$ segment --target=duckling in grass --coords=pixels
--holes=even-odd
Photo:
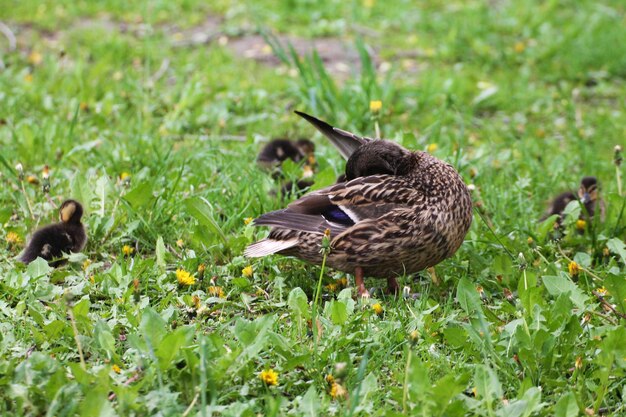
[[[295,141],[280,138],[278,139],[273,139],[262,148],[257,157],[257,163],[264,168],[271,169],[278,167],[284,161],[288,159],[297,162],[312,157],[315,150],[315,146],[309,139],[299,139]]]
[[[434,265],[453,255],[461,245],[472,221],[472,204],[469,191],[459,175],[452,166],[424,152],[408,150],[391,141],[366,138],[335,128],[316,118],[300,112],[295,112],[312,124],[332,142],[347,161],[345,182],[306,194],[283,209],[265,214],[253,221],[255,225],[272,227],[268,237],[247,247],[244,254],[249,257],[260,257],[276,253],[293,256],[318,265],[322,263],[322,239],[326,230],[330,230],[331,246],[326,262],[332,268],[354,274],[359,296],[369,296],[363,281],[364,276],[387,278],[389,292],[399,293],[398,276],[413,273]]]
[[[593,218],[597,209],[600,213],[602,219],[604,216],[604,203],[599,196],[597,177],[589,176],[582,178],[577,195],[572,192],[565,192],[557,196],[551,203],[549,208],[540,221],[546,220],[550,216],[555,215],[559,216],[556,223],[557,225],[561,224],[563,212],[569,203],[577,200],[584,205],[584,210],[580,215],[580,219]]]
[[[84,248],[87,238],[85,230],[81,220],[83,213],[83,209],[81,204],[74,200],[66,200],[62,204],[59,210],[61,222],[46,226],[38,230],[34,233],[20,258],[21,261],[27,264],[40,257],[48,261],[51,266],[55,267],[65,263],[65,259],[59,259],[63,253],[79,252]]]

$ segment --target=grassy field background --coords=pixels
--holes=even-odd
[[[626,305],[624,202],[614,150],[626,137],[626,5],[619,0],[505,1],[431,1],[189,0],[141,2],[0,0],[0,21],[7,25],[0,38],[0,408],[2,415],[199,415],[203,416],[310,415],[536,416],[625,415]],[[317,145],[316,189],[331,184],[344,167],[340,155],[291,110],[303,110],[347,130],[373,136],[372,100],[383,101],[378,119],[383,135],[413,149],[426,150],[455,166],[473,190],[475,221],[459,253],[429,272],[400,280],[421,297],[404,300],[377,293],[371,300],[354,300],[344,274],[278,256],[251,261],[241,257],[244,247],[267,232],[248,225],[249,219],[287,203],[271,193],[280,185],[255,165],[256,152],[272,137],[310,137]],[[41,260],[26,267],[15,260],[32,230],[57,219],[56,206],[72,196],[85,204],[89,242],[82,254],[73,255],[68,266],[52,270]],[[576,231],[577,206],[556,241],[550,222],[538,223],[551,196],[576,187],[584,174],[598,176],[607,206],[606,219],[586,223],[583,234]],[[302,166],[285,164],[285,175],[293,180],[301,174]],[[320,273],[323,285],[318,308],[312,305]],[[42,170],[50,168],[49,193],[44,193]],[[179,283],[186,270],[196,279],[192,286]],[[385,283],[369,279],[368,285],[381,288]]]

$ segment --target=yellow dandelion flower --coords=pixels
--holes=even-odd
[[[188,272],[183,269],[177,269],[176,272],[176,276],[177,280],[180,285],[188,286],[196,284],[195,283],[195,278]]]
[[[375,4],[375,0],[363,0],[363,7],[365,8],[372,9]]]
[[[184,241],[182,239],[178,239],[176,242],[176,245],[180,248],[182,248],[184,245]]]
[[[608,292],[604,286],[602,286],[596,290],[597,293],[602,296],[606,296],[608,293]]]
[[[273,386],[278,385],[278,373],[276,372],[272,369],[268,369],[261,372],[260,371],[259,377],[262,381],[264,383],[268,386]]]
[[[135,252],[134,248],[128,245],[124,245],[122,249],[122,251],[125,256],[129,256]]]
[[[83,270],[87,270],[87,269],[92,263],[93,262],[89,259],[87,259],[83,262],[82,266]]]
[[[120,374],[121,372],[121,368],[116,364],[115,363],[112,367],[113,372],[117,373],[115,374]]]
[[[336,291],[338,287],[336,283],[330,283],[325,286],[325,287],[328,291],[333,292],[335,292]]]
[[[33,65],[38,65],[43,61],[43,57],[42,54],[36,51],[32,51],[29,55],[28,58],[28,62]]]
[[[197,269],[198,275],[198,279],[202,280],[204,277],[205,270],[206,268],[205,264],[200,264]]]
[[[438,148],[438,145],[436,143],[432,143],[427,146],[427,152],[431,153],[435,152]]]
[[[95,284],[95,280],[94,275],[90,275],[89,280],[91,284]]]
[[[33,80],[33,75],[30,73],[29,73],[24,76],[24,81],[28,83],[31,83]]]
[[[26,181],[30,184],[39,184],[39,181],[36,176],[32,175],[28,175],[26,178]]]
[[[267,294],[266,291],[261,288],[257,288],[255,295],[258,297],[262,297],[266,295]]]
[[[378,315],[382,315],[384,310],[381,304],[380,303],[376,303],[372,305],[372,310]]]
[[[20,243],[21,243],[21,239],[19,235],[15,232],[11,232],[8,232],[5,238],[8,244],[12,245],[16,245]]]
[[[208,289],[208,293],[210,296],[222,298],[226,298],[225,292],[221,286],[209,286]]]
[[[416,344],[419,339],[419,334],[418,330],[413,330],[409,335],[409,339],[412,345]]]
[[[193,295],[195,296],[192,296],[192,303],[196,308],[200,307],[201,303],[200,297],[196,296],[198,295]]]
[[[382,108],[382,101],[378,100],[372,100],[369,105],[371,113],[378,113]]]
[[[301,177],[304,178],[311,178],[314,174],[312,167],[309,165],[305,165],[303,168]]]
[[[347,278],[345,277],[343,277],[336,281],[338,285],[342,288],[346,288],[347,286]]]
[[[79,107],[81,111],[87,111],[89,110],[89,106],[87,102],[80,102]]]
[[[345,388],[343,386],[336,382],[334,382],[331,386],[329,393],[330,396],[334,399],[340,398],[344,398],[347,396],[347,392]]]
[[[580,219],[576,221],[575,226],[577,230],[582,231],[586,228],[586,222],[584,219]]]
[[[247,265],[249,266],[244,267],[241,272],[244,277],[248,277],[248,278],[253,276],[253,269],[251,265]]]
[[[527,243],[529,246],[534,244],[534,241],[532,237],[528,237],[527,239]]]
[[[571,277],[576,277],[579,273],[580,272],[580,268],[578,264],[574,261],[573,261],[569,263],[568,267],[568,271]]]
[[[253,218],[252,217],[248,217],[244,219],[244,224],[246,225],[250,224],[253,220]]]
[[[335,382],[335,380],[332,374],[327,374],[325,378],[325,381],[330,385],[334,384]]]
[[[608,247],[604,247],[603,250],[603,256],[608,257],[610,254],[610,249],[609,251]]]
[[[123,181],[129,180],[131,176],[128,172],[122,172],[120,175],[120,180]]]
[[[581,369],[583,365],[583,362],[581,357],[580,356],[576,358],[575,363],[575,368],[577,369]]]
[[[116,81],[120,81],[123,77],[123,73],[120,71],[116,71],[115,73],[114,71],[112,78]]]
[[[477,388],[475,387],[473,387],[471,391],[474,397],[478,396],[477,395]]]
[[[526,47],[524,43],[525,42],[517,41],[514,46],[514,51],[517,53],[523,53]]]

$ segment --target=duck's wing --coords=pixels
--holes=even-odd
[[[303,232],[318,234],[323,234],[328,228],[332,236],[336,236],[359,223],[368,220],[374,220],[388,213],[394,209],[408,206],[401,200],[395,199],[392,190],[398,181],[402,181],[397,177],[385,175],[358,178],[346,183],[337,184],[306,195],[290,204],[287,208],[265,214],[254,220],[254,225],[262,225]]]
[[[334,127],[325,122],[307,114],[296,110],[295,113],[302,117],[314,126],[319,131],[326,136],[339,151],[346,160],[354,153],[354,151],[364,144],[372,140],[371,138],[363,137],[354,134]]]

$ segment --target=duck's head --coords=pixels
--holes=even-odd
[[[407,175],[413,167],[415,162],[414,154],[393,142],[385,140],[375,140],[362,145],[353,152],[349,158],[346,165],[346,177],[347,181],[360,177],[374,175]]]
[[[590,177],[585,177],[581,180],[580,187],[578,191],[578,196],[581,202],[585,204],[596,201],[598,197],[598,183],[596,177]]]
[[[83,214],[83,210],[82,206],[79,202],[70,199],[63,202],[59,210],[61,222],[66,223],[80,223]]]

